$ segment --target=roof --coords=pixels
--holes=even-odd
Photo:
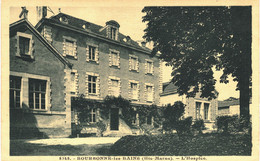
[[[163,93],[161,93],[161,97],[162,96],[173,94],[176,94],[177,92],[178,87],[176,86],[171,82],[166,82],[168,83],[163,83]]]
[[[63,26],[64,27],[68,27],[71,29],[76,29],[75,31],[79,32],[83,32],[90,35],[94,34],[96,36],[100,36],[97,38],[104,38],[107,40],[114,42],[121,43],[119,44],[128,47],[133,47],[138,50],[148,53],[152,53],[150,49],[146,47],[142,47],[135,41],[131,39],[129,41],[125,41],[127,37],[121,33],[119,33],[118,37],[118,41],[113,40],[106,37],[106,32],[105,27],[77,18],[63,13],[59,13],[59,14],[53,16],[49,18],[44,18],[40,21],[39,21],[35,27],[37,30],[45,21],[49,22],[53,24],[58,24]],[[64,18],[63,17],[67,18],[67,23],[65,23],[60,21],[60,18]],[[110,22],[117,23],[116,21],[112,20],[111,20],[106,23],[112,23]],[[85,28],[82,27],[85,25]]]
[[[38,39],[39,37],[39,39],[53,54],[64,64],[71,68],[72,66],[72,64],[67,60],[62,55],[53,45],[49,43],[47,39],[42,36],[34,27],[27,19],[22,19],[20,20],[15,22],[9,25],[10,29],[10,32],[14,27],[18,27],[20,25],[26,25],[31,32],[32,30],[32,34],[33,32]]]
[[[230,100],[218,101],[218,107],[226,107],[235,105],[239,105],[240,103],[239,99],[234,99]]]

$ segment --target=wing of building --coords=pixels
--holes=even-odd
[[[70,119],[71,121],[69,80],[68,78],[72,67],[72,65],[67,59],[63,57],[61,53],[40,34],[25,18],[14,23],[10,24],[10,103],[10,134],[11,138],[49,137],[54,137],[58,136],[62,137],[69,136],[71,132],[71,128]]]
[[[218,103],[217,98],[215,99],[210,100],[206,98],[202,98],[200,97],[201,93],[197,93],[195,97],[193,98],[187,98],[184,94],[183,96],[179,96],[177,92],[178,87],[173,84],[174,83],[166,82],[168,83],[163,83],[163,91],[160,95],[161,99],[161,101],[160,101],[162,105],[173,104],[177,101],[181,101],[186,105],[185,110],[185,117],[192,117],[194,121],[199,119],[203,119],[207,128],[212,129],[216,119],[218,110]],[[215,91],[217,96],[218,95],[217,91]]]
[[[55,135],[46,131],[54,128],[60,131],[55,136],[63,136],[69,134],[57,129],[59,127],[72,130],[77,121],[77,117],[75,107],[71,106],[71,101],[83,94],[85,99],[102,102],[106,96],[120,96],[131,101],[132,106],[160,104],[160,94],[162,90],[161,77],[161,63],[157,56],[151,57],[151,50],[143,45],[139,45],[128,36],[123,35],[119,32],[120,26],[115,20],[108,20],[104,26],[97,25],[64,13],[60,13],[49,18],[42,18],[34,28],[26,19],[22,20],[10,25],[10,56],[11,72],[10,80],[13,84],[20,82],[12,88],[13,105],[17,109],[26,108],[31,117],[35,120],[35,127],[40,133],[44,133],[50,137]],[[121,135],[132,134],[132,129],[119,117],[121,110],[117,110],[111,109],[107,127],[105,135]],[[90,131],[96,131],[96,124],[100,119],[99,107],[94,106],[90,113],[88,126],[85,130]]]

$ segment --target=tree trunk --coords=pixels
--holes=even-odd
[[[250,86],[249,81],[249,77],[245,78],[242,78],[239,83],[240,93],[240,117],[243,118],[244,118],[249,121],[250,117],[249,105],[250,101],[250,93],[249,84]]]

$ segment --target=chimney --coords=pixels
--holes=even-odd
[[[37,22],[41,20],[41,19],[46,17],[47,15],[47,6],[38,6],[36,7],[37,17]]]
[[[146,42],[144,41],[141,42],[142,47],[146,47]]]
[[[27,19],[28,17],[28,13],[29,11],[25,8],[27,7],[21,7],[22,9],[21,14],[20,12],[19,18],[22,18]]]

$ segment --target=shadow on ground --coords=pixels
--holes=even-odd
[[[64,145],[53,145],[37,144],[27,143],[26,140],[11,140],[10,143],[10,155],[13,156],[60,156],[67,155],[76,156],[83,155],[87,156],[94,155],[104,155],[106,156],[110,155],[109,152],[110,148],[112,145],[112,143],[106,144],[89,145],[85,144],[77,145],[68,145],[70,144]]]

